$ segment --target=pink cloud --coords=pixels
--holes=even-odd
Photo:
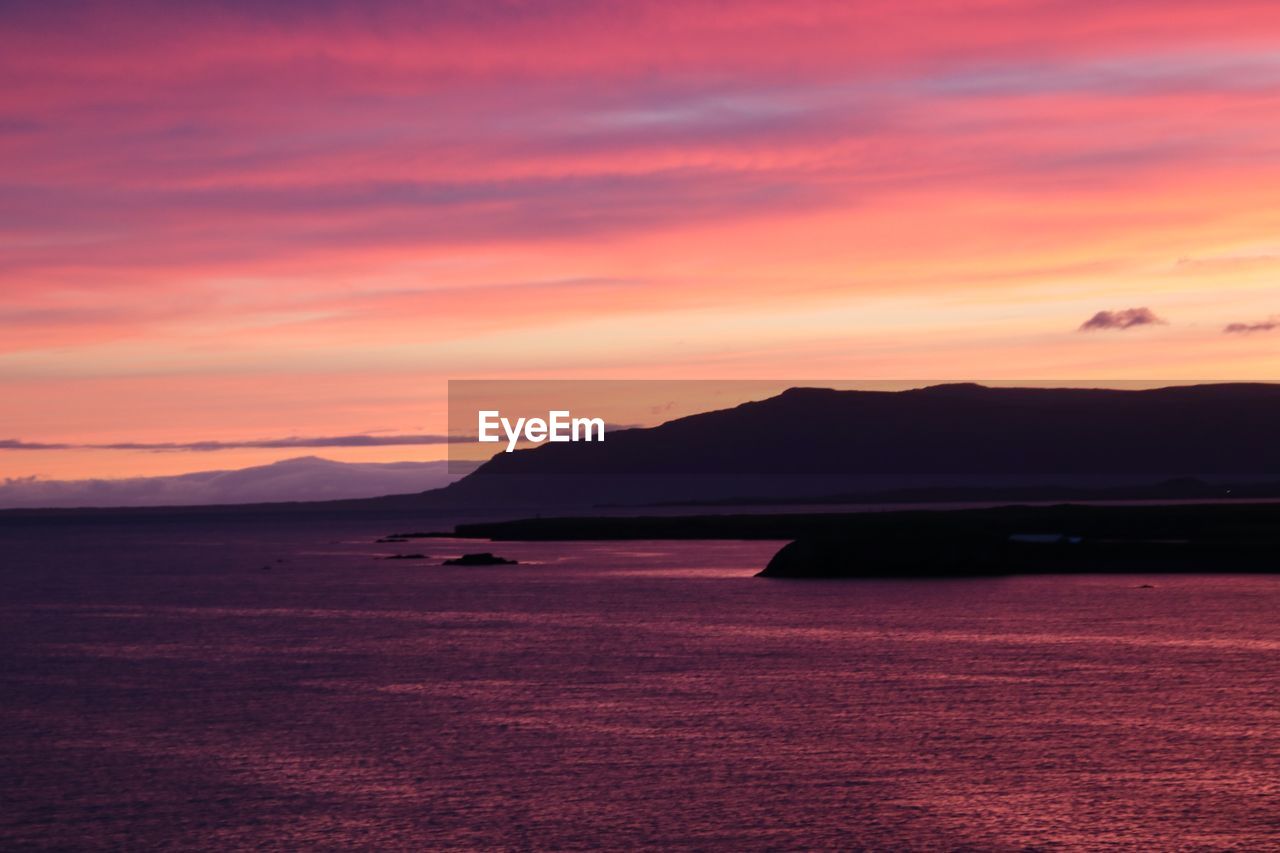
[[[0,331],[0,355],[27,379],[56,370],[100,378],[85,393],[109,406],[106,372],[174,371],[158,388],[203,390],[220,405],[207,417],[245,435],[247,399],[261,402],[226,364],[314,361],[316,372],[358,356],[385,365],[384,347],[403,347],[403,370],[418,370],[422,341],[461,342],[479,335],[525,335],[529,363],[565,371],[564,327],[590,341],[591,324],[688,329],[685,340],[732,340],[723,353],[687,352],[687,359],[749,371],[743,353],[760,352],[758,367],[802,373],[812,330],[798,324],[784,341],[758,342],[774,317],[905,296],[1007,300],[1036,318],[1036,303],[1079,287],[1082,299],[1107,298],[1106,277],[1268,239],[1276,229],[1268,187],[1277,181],[1280,6],[1259,2],[1005,3],[687,2],[480,4],[460,1],[428,4],[156,3],[10,4],[0,33]],[[936,332],[953,321],[939,306],[892,350],[849,363],[914,367],[939,358]],[[1018,327],[1052,365],[1075,345],[1040,341],[1044,331],[1078,323],[1078,299],[1056,317]],[[609,357],[614,370],[678,369],[682,360],[660,344]],[[489,357],[461,347],[431,358],[432,377],[487,369]],[[991,352],[976,325],[952,356]],[[10,382],[10,398],[31,413],[35,392]],[[329,409],[361,395],[354,379]],[[315,423],[302,432],[334,435],[339,424]],[[1213,270],[1180,268],[1180,275],[1212,277]]]
[[[1104,310],[1096,313],[1079,327],[1079,331],[1114,330],[1125,330],[1138,327],[1152,325],[1164,325],[1165,321],[1159,318],[1151,309],[1143,307],[1112,311]]]

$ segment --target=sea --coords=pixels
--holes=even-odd
[[[1280,576],[1046,576],[940,581],[801,581],[754,578],[782,543],[760,541],[482,542],[443,538],[378,543],[405,521],[176,519],[0,525],[0,849],[617,850],[1280,850]],[[443,559],[489,550],[519,565],[451,568]]]

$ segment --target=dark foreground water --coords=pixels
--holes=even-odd
[[[1041,577],[955,582],[791,582],[751,578],[778,546],[767,543],[369,543],[395,526],[181,524],[123,529],[95,526],[0,531],[0,848],[606,848],[978,850],[1280,849],[1280,579],[1264,577]],[[439,559],[466,549],[495,551],[530,563],[516,567],[457,569],[375,556],[420,551]]]

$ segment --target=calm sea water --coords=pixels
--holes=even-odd
[[[370,540],[401,525],[63,526],[0,531],[0,848],[603,848],[979,850],[1280,849],[1280,577],[1038,577],[950,582],[802,582],[753,579],[777,543],[470,543],[442,540],[378,546]],[[493,550],[525,564],[498,568],[445,568],[433,563],[466,550]],[[376,559],[396,552],[429,554],[424,562]]]

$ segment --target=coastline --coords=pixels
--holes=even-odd
[[[451,535],[495,541],[694,540],[719,539],[789,541],[759,574],[775,578],[944,578],[1023,574],[1240,573],[1280,573],[1280,503],[1116,506],[1070,504],[969,509],[797,514],[538,518],[456,525]]]
[[[459,524],[443,535],[499,541],[508,540],[725,539],[793,539],[803,536],[896,531],[911,528],[921,533],[978,530],[1012,534],[1035,532],[1063,532],[1079,530],[1080,534],[1158,538],[1185,538],[1190,534],[1219,541],[1246,535],[1266,539],[1280,539],[1280,502],[1248,500],[1216,503],[1030,504],[953,508],[863,510],[851,512],[735,513],[549,516]]]

